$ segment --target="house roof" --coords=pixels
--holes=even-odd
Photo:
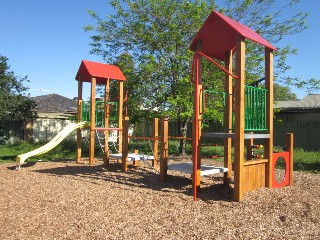
[[[274,108],[281,109],[320,109],[320,94],[308,94],[308,95],[301,99],[302,100],[290,101],[277,101],[274,106]]]
[[[213,10],[206,20],[193,40],[190,46],[190,50],[196,51],[197,43],[200,39],[202,45],[201,46],[201,51],[205,54],[218,59],[223,60],[228,52],[236,48],[237,35],[241,34],[240,35],[244,37],[260,44],[272,50],[276,50],[276,48],[266,40],[254,31],[248,27],[214,10]]]
[[[30,98],[36,103],[36,105],[35,109],[38,113],[42,112],[46,112],[67,113],[76,113],[77,111],[77,103],[76,101],[60,95],[56,94],[51,94],[47,95],[44,95]]]
[[[104,84],[106,81],[106,79],[121,80],[126,80],[126,78],[123,74],[119,67],[112,65],[84,60],[82,60],[82,61],[75,78],[77,81],[81,78],[82,82],[91,82],[92,77],[95,77],[96,79],[97,84]]]

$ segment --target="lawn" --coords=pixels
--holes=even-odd
[[[294,171],[306,171],[318,173],[320,172],[320,152],[316,151],[307,151],[297,148],[299,149],[294,149]],[[76,145],[75,141],[63,141],[62,143],[52,150],[42,155],[33,157],[27,160],[30,161],[35,161],[40,159],[44,160],[67,159],[75,159],[76,155]],[[10,162],[14,162],[17,155],[33,150],[45,144],[44,142],[36,143],[28,143],[24,142],[19,144],[9,145],[0,146],[0,163]],[[216,156],[214,160],[223,161],[223,146],[204,146],[201,151],[202,155],[207,157],[211,157]],[[141,153],[148,154],[152,154],[152,150],[151,145],[148,141],[141,141],[139,142],[131,142],[129,145],[129,150],[132,151],[137,148]],[[171,141],[169,147],[169,154],[176,154],[178,151],[178,145],[176,141]],[[88,144],[83,144],[82,149],[83,156],[88,156]],[[102,156],[102,152],[99,146],[96,146],[95,153],[96,156]],[[191,155],[192,151],[191,144],[187,144],[187,154]],[[281,148],[275,148],[276,151],[281,151]]]

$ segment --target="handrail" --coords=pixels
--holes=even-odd
[[[99,127],[95,127],[94,130],[99,131],[122,131],[122,128],[109,128]]]
[[[191,138],[186,137],[172,136],[168,136],[168,139],[172,139],[183,140],[191,141],[193,139]]]
[[[204,57],[209,61],[218,67],[226,73],[233,77],[237,79],[239,79],[239,76],[235,75],[231,73],[226,69],[218,63],[208,56],[201,52],[195,52],[193,59],[192,65],[191,76],[191,80],[193,83],[194,71],[194,66],[196,61],[196,57],[197,59],[198,55],[200,55]]]
[[[159,140],[159,137],[151,137],[137,136],[128,135],[128,138],[131,139],[146,140],[151,140],[152,141]]]

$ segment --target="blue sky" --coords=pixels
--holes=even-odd
[[[29,93],[33,96],[55,93],[71,98],[77,97],[77,83],[74,78],[82,59],[101,62],[103,61],[101,57],[89,54],[90,48],[90,33],[84,32],[83,26],[95,23],[86,10],[92,10],[102,17],[113,12],[107,0],[30,0],[26,1],[20,0],[1,0],[1,6],[0,25],[1,29],[0,46],[0,54],[9,58],[9,64],[17,76],[23,77],[27,75],[31,83],[25,84],[30,88]],[[297,55],[289,56],[287,62],[292,68],[288,75],[299,77],[304,80],[312,78],[320,79],[320,66],[319,62],[320,50],[318,46],[320,42],[320,28],[319,24],[320,0],[302,0],[298,8],[291,10],[309,12],[308,22],[309,28],[302,33],[286,39],[282,44],[290,44],[299,50]],[[292,88],[300,99],[308,93]],[[89,96],[89,84],[84,84],[84,97]]]

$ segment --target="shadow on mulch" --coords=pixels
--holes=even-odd
[[[35,161],[25,162],[22,164],[20,166],[21,170],[23,168],[26,168],[34,166],[39,162],[51,162],[48,160],[37,160]],[[67,163],[71,161],[75,161],[74,160],[66,159],[62,160],[54,160],[54,162],[63,162]],[[7,168],[7,169],[12,170],[17,170],[17,163],[15,163],[16,165],[8,167]]]
[[[69,166],[38,170],[33,170],[36,172],[47,174],[62,176],[74,176],[83,178],[84,181],[89,181],[94,184],[100,184],[91,180],[102,180],[115,183],[116,184],[130,186],[134,192],[134,187],[151,189],[155,191],[166,192],[179,192],[189,196],[193,196],[192,185],[192,179],[184,176],[178,176],[168,175],[167,182],[160,182],[160,175],[152,169],[139,167],[129,166],[128,173],[121,172],[121,164],[116,163],[112,163],[108,169],[103,168],[102,165],[85,165]],[[202,187],[198,192],[197,197],[204,201],[232,201],[233,190],[231,187],[225,186],[222,184],[215,184],[207,187]]]
[[[37,162],[28,162],[24,164],[19,167],[22,168],[30,167],[34,166]],[[13,166],[7,167],[7,169],[12,170],[17,170],[17,165]]]
[[[233,188],[229,186],[226,186],[222,184],[214,184],[212,185],[207,187],[203,187],[199,190],[197,194],[197,198],[207,202],[208,201],[224,201],[231,202],[233,198]]]

